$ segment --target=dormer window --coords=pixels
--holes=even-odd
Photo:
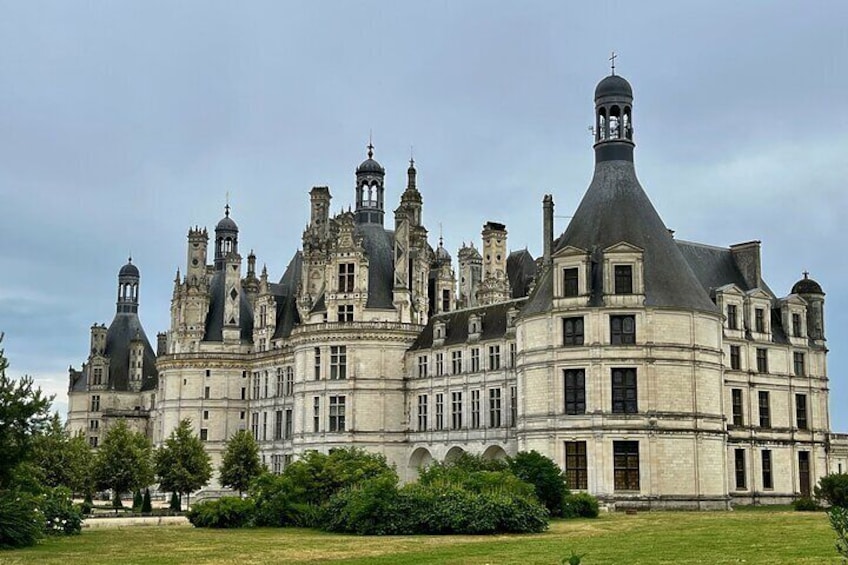
[[[354,277],[355,269],[354,263],[340,263],[338,266],[338,291],[341,293],[349,293],[354,291],[355,275]]]
[[[738,329],[738,313],[737,306],[733,304],[729,304],[727,307],[727,325],[728,329]]]
[[[799,313],[793,313],[791,317],[792,319],[792,336],[797,337],[802,337],[802,333],[801,316]]]
[[[578,268],[569,268],[563,269],[563,297],[577,297],[579,294],[579,279]]]
[[[631,265],[614,265],[614,294],[633,294],[633,270]]]

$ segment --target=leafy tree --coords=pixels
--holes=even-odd
[[[16,381],[7,377],[8,362],[4,355],[4,351],[0,348],[0,454],[0,490],[12,487],[21,474],[17,472],[19,466],[31,456],[33,437],[48,427],[50,406],[53,397],[45,396],[40,388],[34,388],[32,377],[24,376]],[[0,344],[4,335],[0,334]]]
[[[258,445],[250,432],[244,430],[240,430],[226,442],[226,447],[219,470],[221,484],[232,488],[238,491],[240,495],[247,490],[251,482],[261,474],[263,469],[260,461]]]
[[[197,490],[206,485],[211,477],[212,469],[210,459],[200,439],[194,434],[190,419],[183,419],[171,433],[165,444],[156,451],[155,458],[155,470],[160,482],[160,489],[187,494],[187,508],[189,504],[191,492]]]
[[[834,473],[821,478],[818,485],[814,488],[816,498],[820,500],[824,500],[830,505],[848,508],[848,474],[844,473]]]
[[[92,473],[94,455],[85,438],[82,434],[71,436],[65,429],[59,418],[58,413],[54,413],[45,431],[34,438],[32,462],[37,469],[40,481],[46,486],[52,488],[63,486],[76,493],[87,494],[93,490]]]
[[[108,430],[95,459],[94,472],[95,484],[102,489],[112,489],[119,502],[121,494],[145,487],[153,482],[152,447],[147,437],[140,433],[130,430],[126,422],[121,420]]]
[[[534,450],[529,452],[520,452],[514,457],[508,459],[509,469],[520,479],[533,485],[537,497],[546,507],[553,516],[563,516],[563,500],[569,493],[566,486],[565,477],[558,465],[551,459]]]

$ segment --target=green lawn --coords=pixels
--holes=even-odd
[[[750,564],[842,564],[834,548],[834,537],[825,514],[770,510],[753,512],[744,510],[732,512],[654,512],[628,516],[622,513],[606,514],[595,520],[553,521],[548,532],[539,535],[358,537],[328,534],[312,530],[287,529],[201,530],[188,527],[142,527],[85,531],[81,536],[48,540],[30,549],[0,552],[0,564],[34,564],[44,565],[107,564],[237,564],[330,562],[399,564],[446,563],[484,563],[557,564],[573,550],[585,554],[582,565],[627,564],[745,563]]]

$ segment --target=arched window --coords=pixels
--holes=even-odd
[[[621,137],[620,128],[620,109],[618,106],[614,106],[610,109],[609,122],[609,139],[618,139]]]

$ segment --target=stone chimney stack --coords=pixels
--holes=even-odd
[[[551,194],[546,194],[543,199],[543,263],[544,267],[548,267],[551,263],[552,252],[553,248],[553,226],[554,204],[553,198]]]

